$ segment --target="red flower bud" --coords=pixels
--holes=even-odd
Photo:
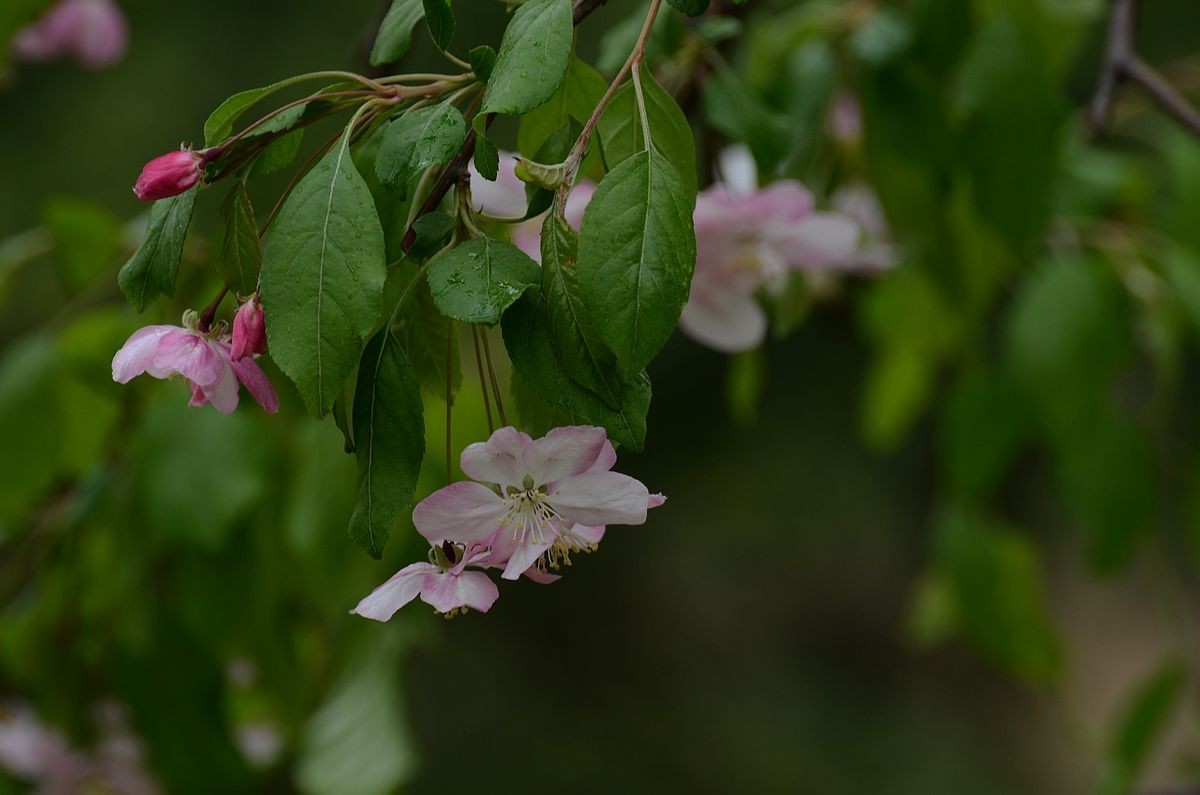
[[[176,196],[192,188],[200,180],[206,158],[188,147],[154,158],[144,167],[133,189],[138,198],[144,201],[151,201]]]
[[[239,309],[234,318],[231,345],[231,358],[235,362],[252,355],[265,353],[267,349],[265,331],[265,324],[263,311],[256,293]]]

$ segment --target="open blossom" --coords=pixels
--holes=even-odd
[[[723,352],[746,351],[763,342],[769,319],[756,297],[760,291],[777,292],[784,287],[791,272],[845,269],[852,264],[862,233],[860,225],[845,213],[816,211],[811,193],[797,181],[783,180],[756,190],[755,166],[748,153],[733,149],[723,157],[725,181],[711,186],[699,195],[694,216],[697,241],[697,258],[691,293],[680,320],[681,329],[698,341]]]
[[[417,505],[413,513],[414,526],[431,543],[485,544],[493,550],[488,565],[503,567],[504,579],[517,579],[541,558],[553,566],[574,552],[593,549],[604,526],[611,524],[644,524],[648,509],[662,503],[661,495],[651,495],[643,484],[631,477],[611,471],[617,456],[602,427],[570,426],[555,428],[538,441],[511,427],[499,428],[486,442],[473,444],[464,449],[460,461],[463,471],[475,481],[461,481],[439,490]]]
[[[496,181],[488,181],[477,172],[472,164],[470,168],[472,197],[478,209],[489,215],[502,218],[521,218],[527,213],[527,200],[524,183],[516,175],[515,170],[518,160],[514,155],[503,151],[500,155],[498,174]],[[512,243],[536,261],[540,261],[540,234],[545,213],[512,226]],[[580,228],[584,212],[595,191],[595,184],[588,180],[580,180],[574,186],[568,197],[563,216],[576,231]]]
[[[361,601],[351,612],[378,621],[388,621],[395,612],[418,596],[439,613],[450,616],[459,610],[474,609],[485,614],[499,596],[497,586],[483,571],[468,568],[482,563],[489,553],[475,546],[469,548],[445,542],[440,546],[431,548],[430,562],[418,562],[403,568]]]
[[[141,201],[152,201],[178,195],[187,191],[200,181],[207,158],[205,152],[197,152],[186,146],[178,150],[156,157],[145,165],[133,188],[135,194]]]
[[[383,622],[417,596],[445,615],[472,608],[486,613],[500,594],[485,569],[502,569],[502,578],[513,580],[524,576],[543,584],[558,579],[548,571],[570,563],[571,553],[595,551],[609,524],[644,524],[648,510],[666,502],[661,494],[652,494],[636,479],[611,471],[617,455],[603,428],[583,426],[558,427],[537,441],[510,426],[496,430],[486,442],[473,444],[464,449],[460,461],[463,470],[476,481],[459,481],[435,492],[416,506],[413,513],[414,526],[432,544],[430,562],[408,565],[362,600],[352,612]]]
[[[267,349],[264,314],[258,297],[255,293],[239,309],[234,319],[231,343],[231,359],[237,363],[249,356],[266,353]]]
[[[35,22],[19,31],[12,44],[13,55],[18,59],[31,62],[45,62],[68,56],[73,57],[86,68],[99,69],[113,65],[123,57],[128,47],[128,26],[120,8],[111,0],[61,0]]]
[[[266,375],[252,359],[233,360],[229,340],[191,328],[165,325],[143,327],[132,335],[114,357],[112,365],[114,381],[124,384],[145,372],[160,379],[178,375],[185,379],[192,388],[191,406],[212,405],[223,414],[230,414],[237,407],[239,396],[239,382],[246,387],[262,408],[269,413],[275,413],[279,407],[278,398]]]

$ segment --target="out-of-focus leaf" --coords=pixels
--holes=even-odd
[[[944,510],[938,519],[935,557],[937,576],[944,579],[939,588],[937,610],[942,614],[933,624],[944,629],[929,634],[929,639],[936,639],[951,622],[963,638],[981,653],[1020,676],[1038,682],[1051,681],[1059,675],[1061,664],[1059,641],[1047,614],[1038,556],[1025,537],[961,509]],[[927,627],[933,618],[927,614],[921,618]],[[931,610],[930,603],[926,602],[922,609]]]
[[[941,444],[944,475],[954,493],[959,497],[985,499],[994,491],[1023,445],[1032,440],[1034,428],[1023,395],[1005,374],[983,370],[978,370],[964,376],[954,387],[944,405],[941,432]]]
[[[98,276],[106,272],[119,254],[123,235],[122,224],[116,216],[103,207],[86,201],[62,198],[47,203],[43,215],[55,247],[55,257],[64,281],[70,290],[77,291],[85,288]]]
[[[1187,681],[1187,669],[1175,662],[1169,662],[1141,685],[1125,708],[1110,745],[1106,769],[1097,791],[1099,795],[1125,795],[1131,791],[1157,741],[1167,729],[1168,723],[1177,709]]]
[[[1050,71],[1028,29],[1005,15],[998,15],[978,33],[968,53],[960,77],[957,105],[967,118],[963,139],[967,164],[974,180],[973,194],[981,215],[1007,236],[1018,250],[1024,250],[1040,238],[1048,222],[1051,192],[1060,146],[1060,128],[1064,109]]]
[[[261,443],[261,427],[241,411],[225,417],[210,407],[188,408],[186,390],[178,385],[156,383],[157,400],[147,409],[134,442],[137,496],[140,509],[151,537],[212,549],[221,546],[234,524],[259,500],[265,490],[268,447]]]
[[[751,94],[735,73],[726,68],[719,68],[712,73],[704,91],[703,100],[706,117],[712,126],[730,138],[746,143],[750,148],[760,169],[772,171],[787,154],[792,138],[790,127],[785,117],[768,107],[757,97]]]
[[[297,773],[300,789],[307,795],[384,795],[394,791],[413,771],[416,760],[403,716],[403,702],[400,687],[399,650],[396,643],[379,636],[339,677],[327,699],[312,717],[306,728]]]
[[[726,377],[726,397],[731,416],[736,423],[742,426],[752,425],[757,417],[760,402],[766,385],[767,375],[767,363],[762,347],[753,350],[740,353],[730,357]]]

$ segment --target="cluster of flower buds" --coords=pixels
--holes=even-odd
[[[418,596],[446,617],[471,609],[487,612],[500,594],[494,581],[484,572],[499,569],[502,579],[515,580],[523,576],[545,584],[558,578],[553,572],[570,563],[571,554],[594,551],[610,524],[640,525],[645,522],[648,509],[664,504],[665,496],[650,493],[639,480],[611,471],[617,456],[602,427],[570,426],[552,429],[545,437],[535,440],[510,426],[497,429],[486,442],[469,445],[461,454],[460,467],[472,480],[451,483],[419,503],[413,511],[414,526],[431,545],[429,561],[408,565],[362,600],[352,612],[381,622],[390,619],[399,609]]]

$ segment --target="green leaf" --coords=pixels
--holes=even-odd
[[[1050,681],[1060,673],[1061,657],[1059,642],[1047,612],[1041,572],[1036,551],[1023,536],[963,510],[949,509],[938,518],[937,555],[938,571],[946,580],[958,629],[976,649],[1020,676],[1036,681]]]
[[[495,144],[482,134],[478,134],[476,138],[476,144],[473,161],[476,169],[482,177],[489,181],[494,181],[498,178],[499,160],[499,153]]]
[[[383,130],[376,161],[376,174],[382,184],[403,197],[407,195],[409,184],[428,168],[449,162],[460,150],[466,134],[466,123],[460,112],[447,102],[436,106],[421,108],[407,113],[391,123]]]
[[[397,61],[406,54],[411,44],[413,27],[425,16],[425,9],[422,0],[394,0],[383,20],[370,54],[370,64],[376,67]]]
[[[620,397],[619,409],[611,409],[596,395],[568,377],[555,354],[546,303],[540,293],[530,293],[517,302],[504,316],[502,328],[506,349],[517,372],[538,398],[562,413],[561,422],[567,424],[589,424],[604,427],[612,440],[635,451],[643,449],[646,431],[646,418],[651,398],[651,386],[648,376],[643,372],[636,375],[625,387]]]
[[[564,79],[550,100],[521,117],[517,141],[519,151],[527,157],[536,157],[540,147],[571,119],[585,124],[605,92],[608,86],[603,77],[593,68],[578,58],[572,58]]]
[[[423,0],[425,18],[432,37],[437,46],[443,50],[447,49],[455,31],[456,21],[448,0]]]
[[[458,345],[449,339],[452,321],[438,311],[427,283],[423,282],[415,287],[408,307],[405,311],[398,331],[398,335],[410,363],[422,388],[442,400],[446,401],[448,383],[451,397],[460,387],[462,379]]]
[[[469,50],[469,61],[472,70],[479,82],[486,84],[489,81],[497,60],[497,53],[491,46],[481,45]]]
[[[358,469],[358,494],[349,527],[350,537],[375,558],[380,558],[394,522],[411,503],[425,450],[423,407],[417,379],[407,359],[388,328],[384,328],[367,344],[359,369],[353,411]]]
[[[278,138],[270,143],[255,160],[251,172],[252,176],[265,176],[276,172],[290,165],[298,153],[303,142],[304,134],[304,129],[296,129]]]
[[[656,150],[633,155],[610,172],[600,183],[583,219],[578,263],[581,294],[602,340],[612,349],[623,372],[630,376],[644,368],[671,336],[688,295],[697,252],[692,216],[695,198],[667,159]]]
[[[480,112],[485,115],[489,113],[522,114],[549,100],[563,79],[570,58],[573,32],[571,0],[528,0],[518,8],[504,33],[496,63],[486,87]]]
[[[1109,750],[1107,768],[1098,790],[1099,795],[1125,795],[1132,790],[1156,743],[1168,728],[1170,719],[1177,710],[1188,680],[1187,668],[1171,661],[1140,687],[1126,708]]]
[[[157,201],[152,207],[146,236],[142,244],[118,274],[119,287],[131,305],[139,312],[143,311],[152,299],[160,295],[173,296],[185,241],[199,185],[177,196]]]
[[[263,98],[294,83],[294,79],[286,79],[267,86],[249,89],[236,93],[225,100],[210,114],[204,125],[204,134],[206,146],[212,146],[230,137],[235,122],[247,109]]]
[[[237,294],[248,295],[256,291],[261,260],[258,230],[252,205],[244,184],[239,180],[222,205],[222,212],[226,224],[224,240],[216,261],[218,272],[225,283]]]
[[[504,311],[527,290],[541,281],[539,266],[515,245],[486,238],[476,238],[462,244],[434,259],[429,265],[428,280],[436,305],[444,315],[469,323],[493,325],[499,322]]]
[[[348,134],[298,184],[282,205],[263,250],[261,294],[266,312],[272,358],[295,383],[311,414],[320,417],[329,410],[359,359],[363,342],[377,325],[386,270],[383,235],[370,191],[354,166],[348,150]]]
[[[446,243],[455,225],[455,220],[445,213],[436,211],[419,216],[412,224],[412,228],[415,234],[415,238],[408,252],[409,258],[415,261],[423,261],[439,251]]]
[[[552,212],[544,222],[541,239],[542,271],[542,291],[545,298],[550,335],[557,358],[567,376],[592,391],[614,409],[620,409],[625,396],[626,383],[617,370],[615,357],[599,338],[580,293],[577,266],[578,235],[560,216]]]
[[[685,191],[694,195],[697,189],[696,150],[690,124],[673,97],[656,82],[648,68],[643,67],[642,82],[648,120],[654,146],[672,165],[683,181]],[[647,148],[645,143],[636,102],[636,94],[632,83],[626,83],[614,96],[601,118],[598,127],[608,168],[612,169]]]
[[[120,252],[123,233],[121,220],[102,206],[91,202],[75,199],[60,198],[49,202],[44,211],[43,216],[54,244],[56,263],[65,283],[72,291],[84,289],[98,276],[109,268]]]
[[[698,16],[706,12],[710,4],[710,0],[668,0],[669,4],[679,11],[689,16]]]

